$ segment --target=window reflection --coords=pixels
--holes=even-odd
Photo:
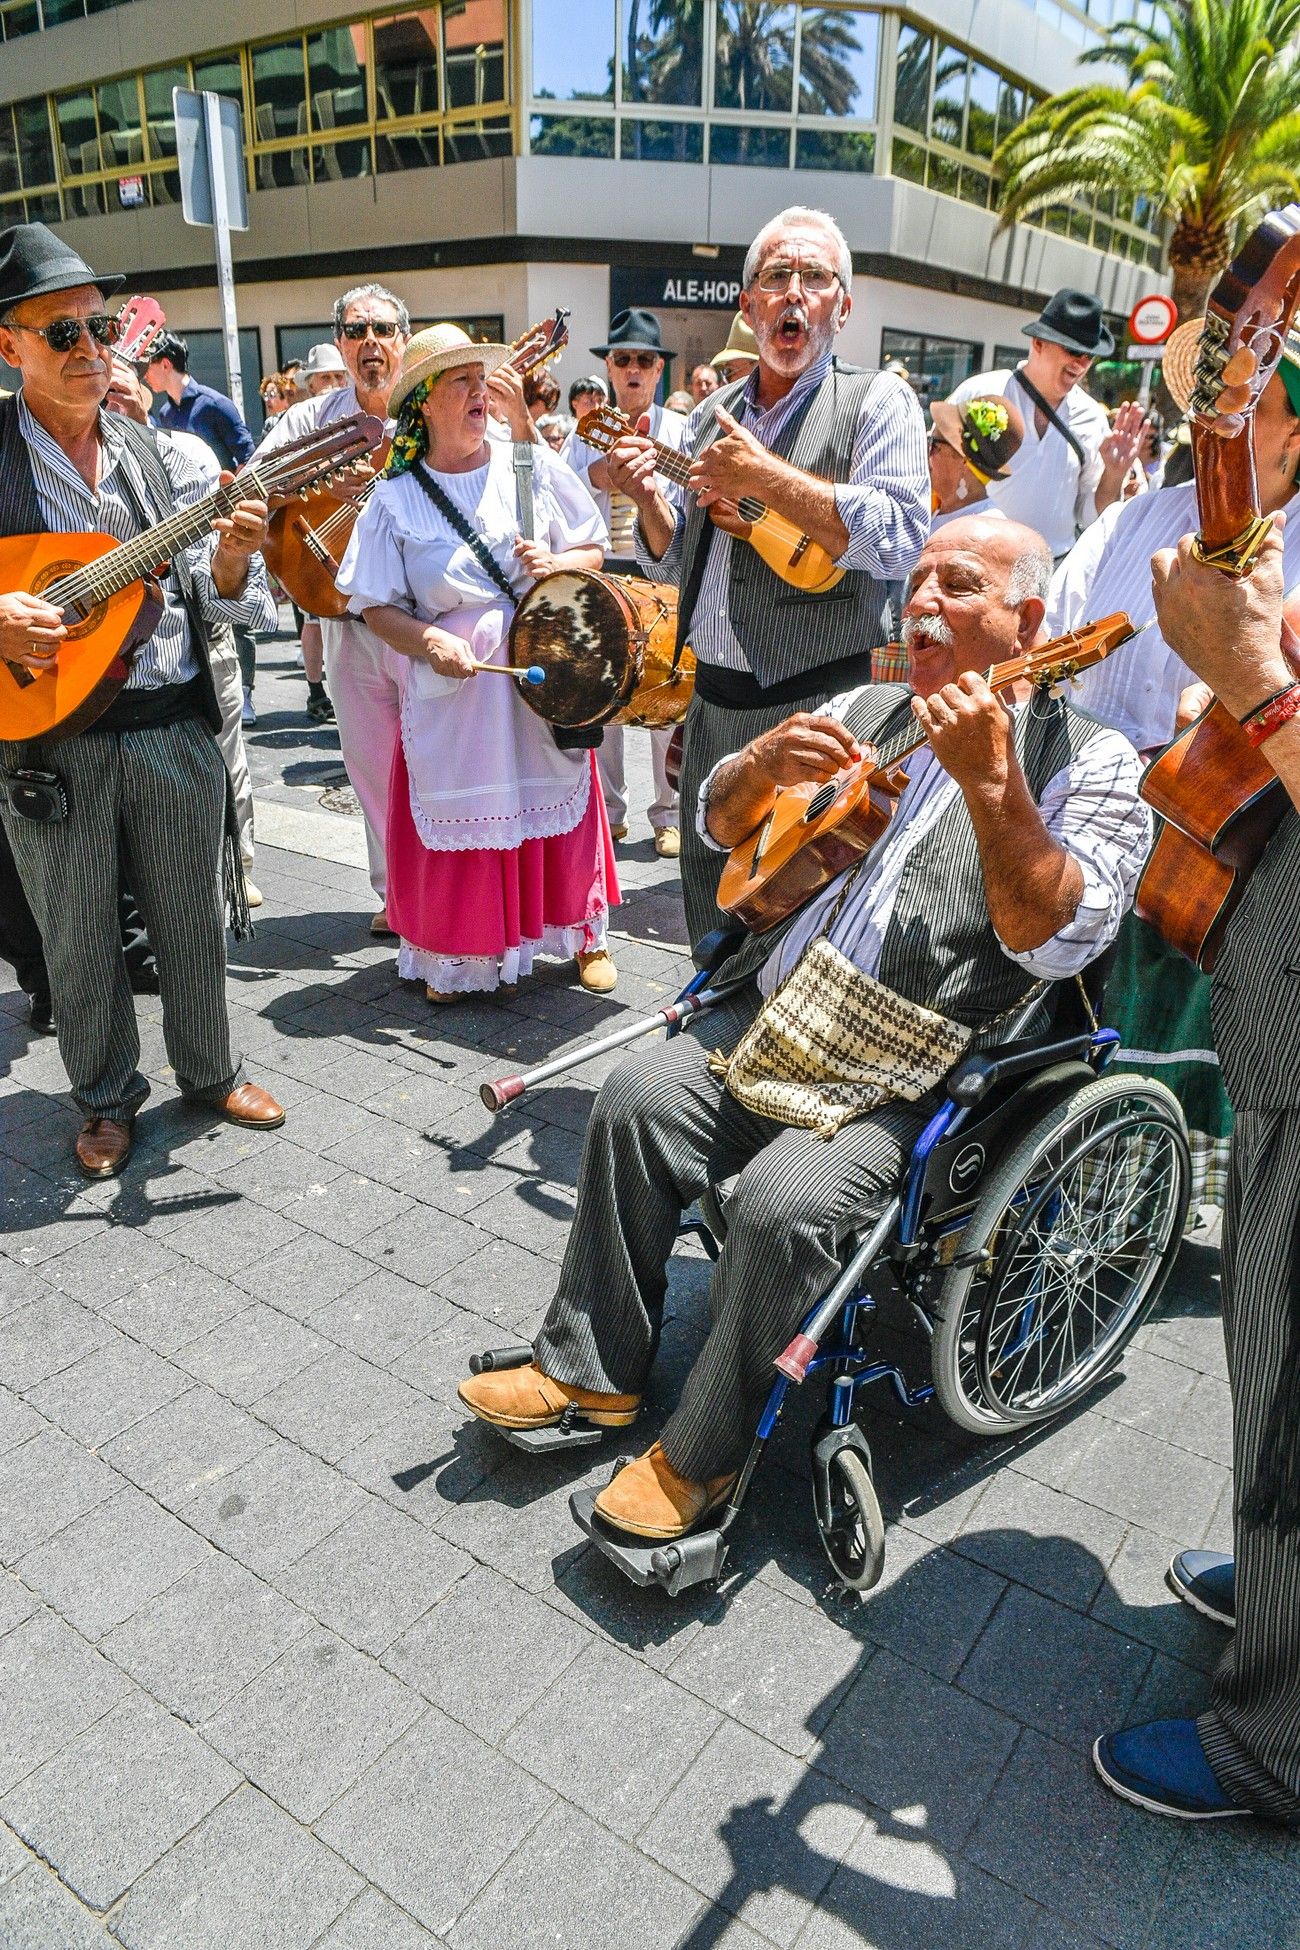
[[[189,74],[183,65],[147,71],[143,77],[149,154],[154,158],[175,156],[177,147],[173,107],[173,88],[189,88]]]
[[[336,27],[307,37],[308,80],[312,127],[319,132],[369,121],[365,56],[366,37],[363,23],[348,27]],[[349,174],[366,172],[350,170]]]
[[[96,91],[100,138],[101,167],[109,169],[143,162],[143,140],[139,122],[139,102],[136,81],[134,76],[101,84]]]
[[[376,115],[380,120],[436,113],[440,107],[438,77],[439,8],[429,7],[374,21]]]
[[[791,109],[795,26],[795,9],[792,5],[771,4],[771,0],[718,0],[715,60],[714,100],[716,106],[762,112],[779,112]]]
[[[999,133],[997,123],[999,98],[1002,88],[1002,77],[991,68],[972,60],[970,68],[968,110],[965,147],[972,154],[991,159]]]
[[[444,131],[445,160],[451,163],[472,161],[512,154],[512,130],[509,116],[498,116],[450,126]]]
[[[832,115],[868,120],[876,114],[876,83],[879,48],[879,16],[873,13],[804,9],[802,16],[799,71],[799,109],[801,114]]]
[[[968,58],[965,54],[940,41],[936,54],[930,127],[933,136],[954,147],[962,147]]]
[[[796,168],[825,169],[869,173],[874,170],[875,138],[871,133],[800,128],[796,136]]]
[[[533,94],[535,99],[612,101],[615,52],[615,0],[534,0],[532,18],[533,62]]]
[[[671,0],[645,0],[645,14],[633,0],[624,0],[623,97],[625,101],[681,105],[700,105],[701,97],[704,9],[698,5],[680,7]]]
[[[621,125],[620,154],[625,159],[662,162],[701,162],[703,154],[703,131],[700,123],[646,121],[625,119]]]
[[[710,130],[710,161],[720,164],[785,168],[789,165],[790,137],[788,128],[740,127],[716,124]]]
[[[500,102],[506,98],[505,69],[505,0],[458,0],[444,9],[443,20],[447,107],[451,109]]]
[[[530,125],[530,147],[535,154],[612,158],[614,154],[615,123],[611,117],[603,119],[545,115],[532,117]]]
[[[929,89],[932,38],[905,24],[899,31],[897,49],[894,120],[903,126],[925,133],[928,127]]]

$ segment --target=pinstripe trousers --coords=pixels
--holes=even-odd
[[[1256,1480],[1269,1410],[1300,1305],[1300,1110],[1239,1110],[1233,1134],[1223,1245],[1222,1286],[1225,1332],[1234,1414],[1234,1514],[1236,1630],[1215,1678],[1210,1710],[1197,1722],[1207,1756],[1222,1786],[1232,1797],[1292,1822],[1300,1817],[1300,1536],[1295,1529],[1243,1517],[1243,1507]],[[1291,1404],[1293,1439],[1300,1442],[1300,1401]]]
[[[139,1066],[140,1045],[133,997],[122,953],[118,914],[118,844],[157,958],[167,1053],[181,1092],[195,1098],[220,1097],[237,1081],[241,1065],[231,1051],[225,991],[225,920],[219,873],[225,797],[225,769],[213,738],[203,722],[188,720],[162,727],[118,733],[91,731],[44,748],[42,759],[65,780],[70,808],[67,820],[45,826],[4,811],[5,828],[45,945],[61,1055],[74,1096],[85,1114],[129,1120],[150,1092]],[[23,764],[23,747],[0,744],[0,764]]]
[[[660,1439],[673,1467],[699,1482],[740,1468],[773,1377],[773,1361],[840,1270],[848,1237],[896,1184],[926,1114],[918,1106],[899,1102],[845,1127],[831,1140],[757,1116],[738,1105],[706,1067],[710,1048],[731,1049],[758,1010],[758,990],[751,986],[651,1054],[625,1062],[606,1079],[596,1099],[583,1146],[576,1213],[557,1291],[536,1344],[536,1358],[547,1375],[573,1385],[614,1393],[642,1393],[657,1346],[666,1288],[666,1268],[683,1211],[707,1186],[740,1173],[727,1205],[728,1234],[711,1280],[709,1335]]]

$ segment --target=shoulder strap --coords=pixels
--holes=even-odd
[[[409,475],[438,509],[453,530],[470,549],[483,571],[513,606],[516,600],[515,592],[487,546],[441,488],[432,480],[424,467],[418,463],[409,470]]]
[[[1086,454],[1078,438],[1027,377],[1021,368],[1016,368],[1013,373],[1014,378],[1029,397],[1037,408],[1042,411],[1052,426],[1058,431],[1073,450],[1081,466],[1086,464]]]
[[[533,493],[534,449],[531,443],[514,443],[513,455],[518,507],[520,518],[520,532],[523,538],[530,541],[534,539],[534,508]]]

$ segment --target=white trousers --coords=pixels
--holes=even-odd
[[[606,725],[602,743],[597,749],[598,769],[608,815],[611,826],[626,824],[628,806],[624,750],[624,726]],[[649,731],[655,791],[655,796],[647,810],[650,826],[656,831],[679,824],[679,796],[668,783],[665,766],[665,757],[674,727],[670,726]]]
[[[211,668],[222,721],[217,741],[233,785],[243,863],[247,867],[252,866],[254,849],[254,811],[253,792],[242,728],[243,687],[241,669],[232,632],[225,626],[212,629],[209,640]]]
[[[365,825],[371,885],[379,903],[386,902],[387,870],[385,843],[390,768],[399,731],[404,660],[357,618],[321,619],[326,676],[346,770],[362,810]]]

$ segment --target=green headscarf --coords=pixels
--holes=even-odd
[[[407,396],[399,409],[391,442],[390,456],[382,472],[382,478],[392,478],[410,470],[428,453],[429,433],[421,411],[439,374],[433,374],[420,381]]]

